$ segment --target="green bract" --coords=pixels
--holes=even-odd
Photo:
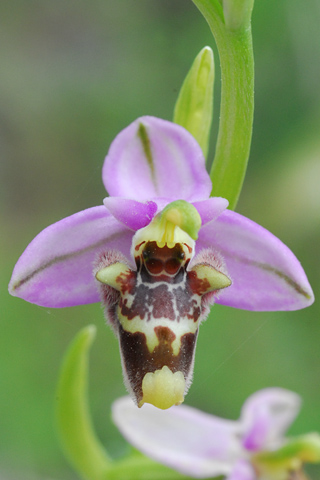
[[[61,370],[56,398],[57,398],[56,413],[58,428],[62,444],[67,457],[70,462],[85,480],[101,480],[106,477],[106,472],[109,470],[110,460],[99,441],[96,437],[93,429],[90,417],[87,400],[87,390],[88,352],[96,333],[96,329],[92,324],[82,330],[72,342],[66,355]]]
[[[184,81],[177,100],[174,111],[174,122],[184,127],[195,137],[203,151],[204,156],[207,157],[212,118],[213,102],[214,66],[214,62],[213,53],[210,47],[204,47],[197,56],[187,76]]]

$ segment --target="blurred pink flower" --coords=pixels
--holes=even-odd
[[[285,432],[295,418],[300,408],[300,397],[292,392],[279,388],[269,388],[257,392],[249,397],[243,406],[239,420],[233,421],[219,418],[188,406],[175,406],[164,412],[148,404],[137,410],[129,397],[123,397],[114,402],[112,409],[113,421],[127,440],[136,448],[148,456],[186,475],[198,478],[216,477],[222,475],[228,480],[299,480],[304,478],[301,469],[304,462],[320,462],[320,436],[315,433],[289,440],[284,437]]]

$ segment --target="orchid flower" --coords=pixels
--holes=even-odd
[[[285,432],[295,418],[300,408],[300,397],[294,393],[280,388],[268,388],[257,392],[248,398],[244,404],[238,421],[222,419],[188,406],[173,407],[164,412],[147,404],[137,412],[129,397],[123,397],[114,402],[112,409],[114,422],[127,440],[136,448],[153,459],[189,476],[200,478],[214,477],[223,475],[229,480],[305,480],[302,468],[304,462],[320,463],[320,435],[314,433],[288,439],[283,436]]]
[[[182,402],[191,382],[195,348],[199,325],[206,317],[213,302],[238,308],[252,310],[293,310],[306,307],[313,302],[313,293],[303,269],[293,253],[279,239],[259,225],[237,213],[227,210],[228,202],[224,198],[216,197],[210,198],[211,182],[205,167],[205,160],[201,149],[192,135],[179,125],[152,117],[143,117],[136,120],[119,134],[112,143],[103,167],[102,179],[110,196],[104,199],[103,205],[90,208],[70,216],[46,228],[31,242],[16,264],[9,287],[10,293],[32,303],[47,307],[66,307],[102,301],[107,319],[119,340],[124,377],[127,388],[139,407],[147,401],[163,409]]]

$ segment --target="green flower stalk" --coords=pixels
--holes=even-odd
[[[218,0],[192,0],[208,22],[215,39],[219,52],[221,68],[221,105],[219,130],[215,155],[210,174],[212,182],[212,195],[228,198],[230,210],[235,208],[240,194],[246,170],[250,150],[252,131],[254,103],[254,66],[251,27],[251,14],[254,0],[226,0],[222,2]]]
[[[225,23],[228,30],[236,32],[244,31],[250,27],[251,18],[254,0],[223,0],[223,10]]]

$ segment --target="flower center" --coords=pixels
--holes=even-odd
[[[136,399],[138,406],[149,403],[163,409],[182,403],[185,394],[191,382],[195,349],[199,324],[208,312],[209,295],[232,284],[215,254],[208,250],[202,254],[199,262],[189,269],[189,264],[195,252],[195,244],[201,224],[201,218],[194,206],[182,200],[171,203],[153,219],[149,225],[137,231],[133,237],[131,251],[136,263],[136,271],[130,268],[127,261],[120,252],[109,252],[99,261],[95,270],[96,279],[100,282],[101,295],[106,307],[106,313],[119,340],[124,375],[128,389]]]
[[[277,450],[271,451],[263,451],[253,455],[252,462],[259,474],[259,478],[270,478],[270,480],[278,480],[305,479],[302,468],[305,462],[316,463],[320,463],[320,437],[317,433],[312,433],[289,439],[282,447]]]
[[[199,214],[194,206],[183,200],[178,200],[167,205],[164,210],[155,216],[149,225],[137,231],[133,238],[133,256],[140,255],[144,244],[149,241],[155,241],[159,248],[166,246],[171,249],[178,244],[185,245],[189,252],[194,249],[195,241],[198,237],[198,232],[201,226],[201,219]]]

